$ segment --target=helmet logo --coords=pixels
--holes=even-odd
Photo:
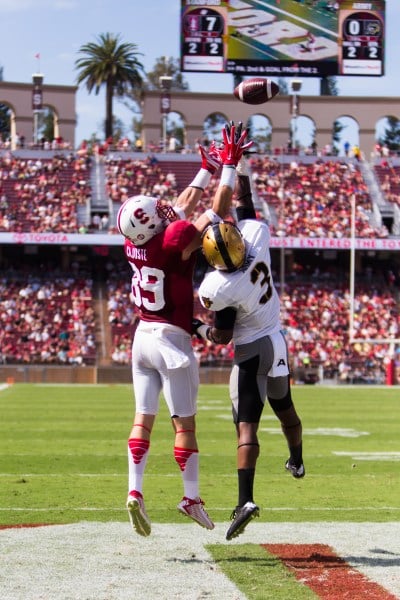
[[[206,309],[210,309],[213,303],[209,298],[202,296],[201,300]]]
[[[142,208],[138,208],[133,212],[133,216],[142,224],[146,224],[149,220],[149,216],[146,213]]]

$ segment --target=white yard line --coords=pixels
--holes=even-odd
[[[161,600],[244,600],[244,596],[236,588],[215,566],[210,556],[204,548],[205,544],[282,543],[314,543],[327,544],[344,559],[369,578],[400,597],[400,522],[384,523],[250,523],[244,534],[232,542],[226,542],[225,535],[229,523],[218,523],[214,531],[206,531],[191,523],[179,525],[153,524],[151,537],[143,538],[135,534],[128,523],[84,523],[43,527],[0,530],[0,587],[2,600],[130,600],[140,597]]]

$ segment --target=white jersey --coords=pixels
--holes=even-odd
[[[242,233],[246,246],[246,259],[242,268],[237,271],[230,273],[216,270],[208,271],[199,288],[199,297],[202,304],[208,310],[219,311],[230,306],[236,310],[236,319],[233,332],[233,341],[235,345],[249,343],[264,336],[275,333],[281,329],[280,314],[280,300],[273,283],[271,269],[271,261],[269,248],[270,232],[268,225],[263,222],[250,219],[239,221],[238,226]]]

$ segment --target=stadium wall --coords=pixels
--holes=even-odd
[[[32,102],[33,84],[0,81],[0,104],[6,104],[11,110],[11,150],[16,150],[16,136],[24,136],[28,147],[34,140],[34,112],[32,108]],[[43,108],[49,108],[53,111],[55,118],[55,125],[54,138],[61,137],[70,148],[75,149],[75,130],[77,122],[76,115],[76,93],[78,88],[75,86],[53,85],[42,84]]]
[[[269,119],[272,129],[271,147],[285,147],[288,141],[289,124],[291,117],[291,95],[276,96],[272,102],[254,106],[242,103],[231,94],[196,93],[171,91],[171,111],[179,113],[185,123],[186,143],[191,147],[195,147],[196,140],[201,139],[204,133],[204,123],[209,116],[216,113],[222,114],[228,120],[247,122],[249,118],[255,115],[262,115]],[[380,97],[366,96],[362,97],[336,96],[301,96],[299,98],[299,109],[298,116],[307,116],[315,122],[316,140],[319,149],[332,142],[332,134],[334,123],[337,119],[346,116],[352,117],[359,124],[359,146],[365,152],[371,152],[376,143],[376,126],[379,120],[390,115],[400,119],[400,97]],[[143,112],[143,144],[146,149],[150,142],[157,142],[162,136],[162,115],[160,111],[160,92],[147,91],[144,97],[142,108]]]
[[[2,365],[0,368],[0,382],[12,383],[63,384],[131,384],[131,370],[129,366],[92,367],[67,367],[51,365],[12,365],[8,366]],[[203,384],[228,384],[229,380],[230,368],[200,368],[200,382]]]

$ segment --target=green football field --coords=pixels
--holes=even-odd
[[[84,522],[127,522],[125,503],[127,492],[127,439],[133,419],[134,405],[131,387],[126,385],[91,386],[31,385],[16,384],[0,390],[0,525],[64,524]],[[284,470],[287,448],[277,420],[269,407],[265,407],[259,434],[261,450],[256,476],[255,499],[261,510],[259,522],[282,523],[326,522],[381,523],[398,521],[400,514],[400,388],[293,386],[293,398],[303,422],[306,478],[296,481]],[[216,523],[228,521],[237,499],[236,460],[236,441],[231,417],[227,386],[202,385],[200,389],[197,422],[200,451],[201,493],[209,513]],[[175,509],[183,493],[180,473],[173,457],[173,441],[172,428],[163,401],[154,430],[145,478],[144,493],[147,511],[155,524],[182,523],[182,517]],[[212,548],[212,539],[210,549],[223,569],[225,552],[234,553],[234,546]],[[275,598],[289,597],[287,589]],[[255,575],[252,589],[258,587]],[[263,597],[248,593],[248,597]]]

